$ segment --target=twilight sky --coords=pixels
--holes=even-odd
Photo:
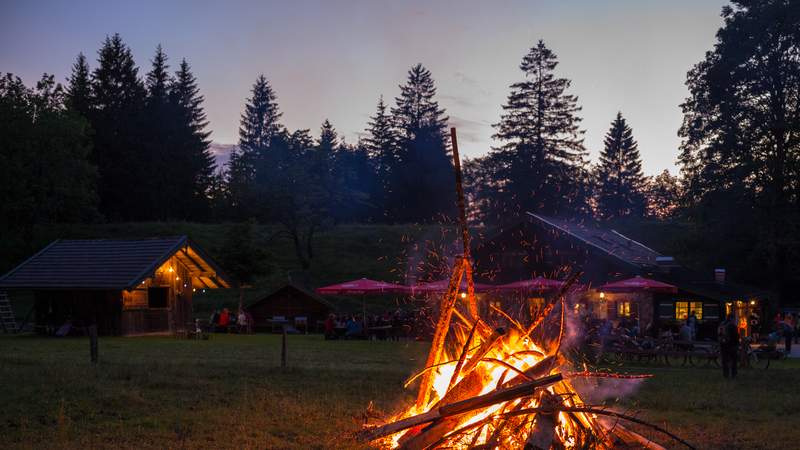
[[[712,48],[723,0],[651,0],[389,1],[368,0],[288,1],[228,0],[224,2],[190,1],[52,1],[0,0],[0,72],[12,72],[31,84],[45,71],[64,81],[78,52],[85,52],[94,70],[97,50],[106,35],[118,32],[133,51],[142,74],[147,71],[155,46],[161,42],[174,69],[182,56],[188,59],[199,81],[215,142],[226,144],[237,141],[239,115],[256,75],[265,73],[276,91],[287,128],[311,128],[315,134],[326,117],[349,142],[356,142],[381,94],[392,104],[409,67],[419,61],[431,70],[438,86],[438,100],[450,114],[451,124],[458,127],[462,152],[471,157],[485,153],[493,143],[491,124],[497,121],[510,84],[522,78],[518,66],[523,55],[541,37],[560,59],[558,74],[573,80],[571,93],[578,95],[590,157],[595,162],[610,122],[620,109],[634,130],[648,175],[675,168],[679,140],[676,133],[682,118],[679,105],[686,96],[685,73]]]

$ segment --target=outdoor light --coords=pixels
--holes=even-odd
[[[464,292],[463,291],[460,295],[462,299],[465,299],[467,296],[468,295]]]
[[[602,300],[603,299],[605,298],[605,294],[604,292],[600,292],[599,296]]]
[[[171,265],[168,269],[168,272],[172,273],[173,272],[174,272],[173,266],[172,268]]]
[[[177,280],[175,281],[177,281],[181,280],[180,279],[179,275],[178,277],[177,275],[175,279]]]
[[[753,305],[757,304],[756,303],[756,302],[755,300],[751,300],[750,304]]]

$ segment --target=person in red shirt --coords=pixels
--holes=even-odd
[[[230,313],[228,309],[224,308],[220,315],[219,320],[219,327],[223,330],[227,332],[230,321]]]
[[[332,314],[330,314],[324,322],[324,327],[325,339],[327,340],[336,339],[335,326],[335,316]]]

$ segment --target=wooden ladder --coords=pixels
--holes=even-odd
[[[15,333],[19,331],[14,312],[11,306],[9,298],[5,291],[0,291],[0,322],[3,328],[6,333]]]

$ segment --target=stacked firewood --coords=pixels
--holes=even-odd
[[[365,426],[358,438],[386,447],[412,450],[434,448],[464,448],[487,449],[501,448],[550,449],[575,448],[579,449],[634,448],[663,448],[638,434],[613,422],[603,422],[597,419],[602,416],[628,420],[651,426],[635,417],[584,403],[569,381],[576,377],[627,377],[622,375],[592,373],[587,371],[561,372],[568,363],[561,350],[567,310],[566,293],[578,274],[568,280],[561,293],[527,327],[498,309],[492,316],[501,317],[507,328],[493,328],[486,319],[477,316],[478,308],[470,305],[469,297],[465,304],[459,304],[455,288],[444,298],[426,367],[408,380],[407,385],[419,380],[417,403],[380,426]],[[469,270],[458,271],[458,266],[451,280],[451,287],[460,285],[460,274]],[[691,446],[665,430],[652,426],[686,445]],[[446,354],[447,343],[454,350],[450,359]]]

